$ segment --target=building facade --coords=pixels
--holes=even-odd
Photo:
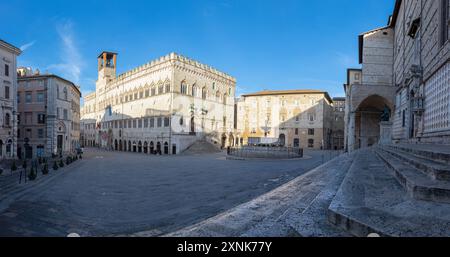
[[[1,107],[0,112],[0,159],[10,159],[16,157],[17,141],[16,139],[17,135],[17,103],[16,99],[17,85],[17,75],[16,71],[17,65],[17,56],[21,55],[21,50],[14,46],[4,41],[0,40],[0,103]]]
[[[397,1],[391,24],[394,30],[394,47],[393,58],[394,62],[393,75],[393,83],[396,87],[395,102],[396,107],[394,117],[393,140],[400,141],[442,143],[450,144],[450,45],[449,41],[450,21],[449,11],[450,5],[448,0],[425,1],[421,0],[409,0],[407,1]]]
[[[74,83],[55,75],[34,73],[28,68],[18,68],[18,89],[17,95],[18,103],[18,147],[17,154],[19,158],[26,158],[47,157],[62,154],[64,155],[74,153],[80,145],[80,102],[81,94],[80,90]]]
[[[346,132],[345,138],[347,149],[352,150],[377,144],[380,137],[380,130],[381,114],[389,110],[392,127],[392,139],[397,142],[409,142],[450,143],[450,45],[448,36],[450,31],[449,0],[426,1],[420,0],[410,0],[406,1],[396,0],[393,14],[389,19],[388,26],[362,34],[359,38],[360,60],[363,69],[358,70],[352,69],[348,70],[348,80],[345,86],[347,103],[345,116],[346,122]],[[355,78],[361,75],[361,79]]]
[[[237,103],[237,135],[239,144],[245,145],[249,145],[267,142],[289,147],[296,147],[314,149],[332,149],[332,143],[333,111],[332,101],[327,92],[315,90],[290,90],[285,91],[265,91],[244,95]]]
[[[393,111],[394,109],[395,88],[392,83],[393,81],[393,62],[394,32],[392,27],[388,26],[364,33],[359,36],[359,61],[363,69],[347,69],[347,82],[344,86],[346,95],[345,124],[345,138],[346,150],[351,151],[361,148],[369,147],[378,144],[380,137],[380,132],[381,116],[386,109]]]
[[[344,142],[345,112],[345,108],[346,98],[344,97],[334,97],[332,100],[333,113],[332,140],[331,144],[332,144],[331,148],[334,150],[344,150],[345,146]]]
[[[104,52],[98,56],[98,78],[95,92],[85,96],[82,116],[84,145],[89,146],[97,146],[113,150],[149,153],[178,154],[199,140],[204,139],[226,148],[234,139],[234,101],[236,81],[233,77],[198,62],[174,53],[165,56],[116,77],[117,53]]]

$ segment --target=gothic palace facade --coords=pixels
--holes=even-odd
[[[97,146],[113,150],[149,153],[178,154],[198,140],[205,139],[219,146],[225,147],[234,143],[233,131],[234,127],[234,105],[236,81],[233,77],[198,62],[174,53],[165,56],[116,77],[117,53],[104,52],[98,56],[98,78],[95,92],[85,96],[82,111],[82,128],[81,143],[86,146]]]

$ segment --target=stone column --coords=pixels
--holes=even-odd
[[[347,138],[348,136],[348,151],[351,152],[355,150],[355,112],[350,112],[349,115],[349,120],[348,133]]]

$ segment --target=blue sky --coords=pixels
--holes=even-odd
[[[315,89],[326,90],[333,96],[344,96],[342,85],[346,78],[346,67],[358,67],[358,34],[378,27],[385,26],[394,6],[394,0],[269,0],[176,0],[146,1],[122,0],[60,1],[52,0],[40,1],[12,0],[1,3],[3,19],[13,26],[0,26],[0,38],[23,49],[23,53],[19,58],[19,65],[28,66],[59,75],[80,85],[83,93],[94,91],[97,74],[96,58],[102,50],[118,51],[118,74],[172,52],[176,52],[214,67],[237,78],[237,95],[267,89],[273,90],[288,89]]]

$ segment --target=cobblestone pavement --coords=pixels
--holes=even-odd
[[[0,236],[65,236],[70,233],[75,232],[83,236],[103,236],[129,234],[140,231],[154,231],[154,235],[164,234],[196,223],[255,198],[271,190],[320,165],[334,155],[328,152],[313,151],[304,153],[310,157],[300,160],[278,161],[236,161],[226,160],[223,153],[207,155],[189,156],[152,156],[141,154],[102,151],[94,149],[86,149],[83,160],[56,172],[62,173],[43,183],[34,185],[29,184],[32,188],[6,204],[0,211]]]

